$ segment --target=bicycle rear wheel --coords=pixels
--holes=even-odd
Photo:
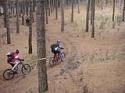
[[[6,69],[3,74],[3,78],[6,80],[10,80],[13,79],[14,75],[14,71],[13,71],[10,69]]]
[[[24,64],[21,69],[22,73],[25,75],[29,74],[31,71],[31,66],[28,64]]]

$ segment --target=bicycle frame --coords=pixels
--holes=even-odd
[[[15,64],[16,63],[14,66],[14,68],[13,66],[11,70],[14,71],[14,70],[19,64],[23,64],[22,61],[23,60],[16,60]]]
[[[53,59],[54,57],[54,61],[57,61],[61,59],[62,50],[60,53],[55,54],[57,55],[54,55]]]
[[[13,70],[17,67],[20,62],[21,61],[16,61],[18,62],[15,62],[14,68],[13,66],[11,70]]]

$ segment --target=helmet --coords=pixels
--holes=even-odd
[[[55,41],[59,44],[60,44],[60,40]]]
[[[11,52],[9,52],[5,55],[8,56],[12,55],[11,54]]]
[[[18,48],[16,51],[17,55],[19,52]]]
[[[13,52],[9,52],[5,55],[8,57],[10,57],[11,56]]]

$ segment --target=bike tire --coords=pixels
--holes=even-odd
[[[3,78],[6,80],[10,80],[14,78],[14,71],[13,71],[10,69],[6,69],[3,73]]]
[[[21,68],[22,70],[23,64],[19,63],[16,70],[17,73],[20,74],[22,73]]]
[[[23,75],[26,75],[30,73],[31,71],[31,66],[28,64],[24,64],[21,69]]]
[[[61,61],[64,62],[65,54],[63,51],[61,54]]]

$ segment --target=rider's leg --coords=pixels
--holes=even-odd
[[[13,68],[15,64],[13,63],[9,63],[12,67]]]
[[[60,59],[60,51],[58,51],[57,55],[58,53],[58,59]]]
[[[52,50],[53,55],[54,53],[54,59],[53,57],[54,61],[56,57],[56,54],[54,50]]]
[[[56,51],[56,61],[60,60],[59,59],[59,53],[60,52]]]
[[[54,59],[56,59],[56,54],[54,54]]]
[[[57,58],[57,51],[54,51],[54,59],[56,62]]]
[[[17,60],[16,60],[15,64],[12,69],[13,70],[14,70],[16,66],[21,62]]]

